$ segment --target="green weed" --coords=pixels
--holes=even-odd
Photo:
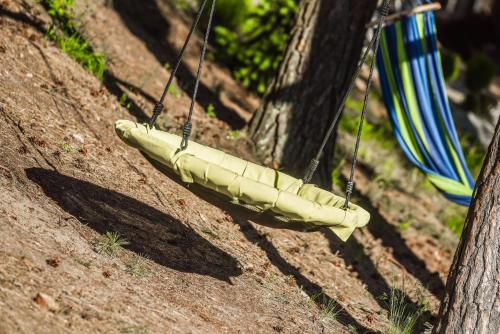
[[[98,254],[110,256],[116,256],[120,251],[122,246],[128,245],[130,243],[122,237],[119,233],[115,232],[110,232],[108,231],[99,239],[95,246],[95,249]]]
[[[62,144],[61,142],[61,146],[60,144],[62,150],[67,153],[71,153],[75,152],[75,148],[73,147],[69,144],[65,142],[63,142]]]
[[[393,287],[388,298],[384,295],[381,299],[388,299],[389,305],[389,326],[385,333],[386,334],[413,334],[418,320],[425,310],[425,307],[419,307],[416,311],[412,308],[403,291]]]
[[[330,319],[335,321],[342,310],[341,306],[335,301],[327,296],[323,292],[319,292],[311,297],[311,301],[318,305],[320,312],[320,320],[324,320]]]
[[[119,103],[120,105],[128,110],[131,108],[132,104],[127,93],[125,92],[124,91],[119,100]]]
[[[272,272],[266,277],[266,279],[267,283],[271,284],[275,283],[278,279],[278,275],[276,273]]]
[[[228,132],[227,139],[229,139],[233,140],[238,138],[241,137],[241,131],[239,130],[232,130]]]
[[[467,208],[462,207],[457,205],[450,205],[441,213],[439,217],[442,222],[447,226],[456,234],[460,237],[467,214]]]
[[[134,326],[129,326],[124,328],[120,331],[121,333],[122,334],[150,334],[151,332],[148,328],[143,326],[133,325]]]
[[[148,257],[144,255],[140,255],[142,256],[136,256],[126,264],[127,271],[130,275],[141,278],[148,277],[152,274],[147,264]]]
[[[203,233],[208,235],[216,239],[220,239],[219,235],[214,232],[211,230],[207,228],[203,228],[202,230],[201,228],[201,232],[203,232]]]
[[[215,106],[213,104],[209,104],[207,108],[207,115],[212,118],[217,118],[216,109],[215,111]]]
[[[63,51],[83,66],[86,70],[102,80],[106,69],[106,60],[104,55],[93,51],[91,47],[86,40],[81,34],[77,25],[73,9],[74,5],[74,0],[40,0],[40,3],[44,6],[52,20],[52,22],[46,34],[47,38],[57,43]]]

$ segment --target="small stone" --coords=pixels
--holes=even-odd
[[[46,260],[46,262],[48,265],[53,267],[56,268],[60,265],[61,259],[59,256],[54,256],[49,259]]]
[[[82,144],[84,144],[85,140],[84,141],[84,136],[81,134],[77,133],[73,133],[72,132],[71,137],[74,139],[78,142]]]
[[[35,303],[42,307],[47,309],[50,311],[55,312],[59,310],[60,308],[58,303],[50,296],[46,294],[42,293],[38,293],[34,299]]]

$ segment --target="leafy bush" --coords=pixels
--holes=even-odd
[[[106,61],[104,55],[94,52],[83,36],[80,33],[76,24],[75,15],[73,11],[74,4],[74,0],[41,0],[40,3],[46,8],[47,12],[53,21],[46,34],[47,37],[57,43],[63,51],[83,66],[86,70],[95,75],[102,81],[106,67]]]
[[[219,48],[217,56],[220,60],[228,64],[233,70],[235,78],[245,86],[255,90],[260,94],[264,93],[274,76],[282,59],[290,31],[293,26],[295,14],[297,10],[297,0],[261,0],[257,6],[244,9],[242,14],[234,14],[236,0],[225,0],[226,12],[232,12],[233,18],[243,17],[238,27],[234,27],[234,20],[230,20],[215,27],[215,40]]]
[[[251,7],[251,0],[218,0],[216,6],[216,17],[217,21],[222,22],[229,28],[237,28],[242,21],[244,21]]]

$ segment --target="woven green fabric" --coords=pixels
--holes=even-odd
[[[115,127],[118,136],[127,144],[141,151],[152,159],[166,166],[180,176],[183,181],[189,183],[195,183],[224,195],[232,200],[256,207],[264,211],[268,210],[274,214],[286,218],[291,225],[295,221],[310,223],[315,225],[328,227],[344,241],[351,235],[355,228],[363,227],[369,222],[370,214],[356,204],[350,204],[347,210],[342,209],[345,199],[310,184],[303,184],[302,180],[297,179],[278,171],[255,164],[214,149],[190,141],[187,149],[183,151],[179,150],[181,137],[154,129],[129,121],[121,120],[116,122]]]

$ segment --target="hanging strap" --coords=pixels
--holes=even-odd
[[[188,142],[192,129],[192,116],[199,88],[208,42],[209,36],[212,26],[213,17],[215,9],[216,0],[213,0],[211,8],[205,36],[200,57],[194,89],[191,100],[191,103],[187,119],[183,127],[183,137],[181,143],[181,149],[184,150],[188,147]],[[203,0],[198,11],[182,48],[177,59],[176,65],[171,73],[168,83],[165,87],[161,97],[154,107],[153,114],[149,121],[149,126],[154,127],[159,116],[162,112],[164,108],[164,102],[170,88],[183,58],[185,52],[207,4],[208,0]]]
[[[375,60],[379,46],[380,38],[385,19],[389,12],[391,0],[385,0],[380,10],[380,15],[377,24],[377,28],[356,69],[347,91],[343,96],[338,109],[324,137],[316,156],[312,159],[307,169],[303,180],[305,184],[310,182],[319,164],[325,148],[336,126],[345,106],[348,97],[351,93],[354,87],[356,78],[358,77],[371,49],[373,51],[374,57],[370,65],[370,69],[364,100],[353,156],[349,180],[346,189],[346,200],[344,206],[345,210],[348,206],[354,188],[354,184],[353,180],[356,167],[357,156],[363,127],[370,88],[372,83]]]

